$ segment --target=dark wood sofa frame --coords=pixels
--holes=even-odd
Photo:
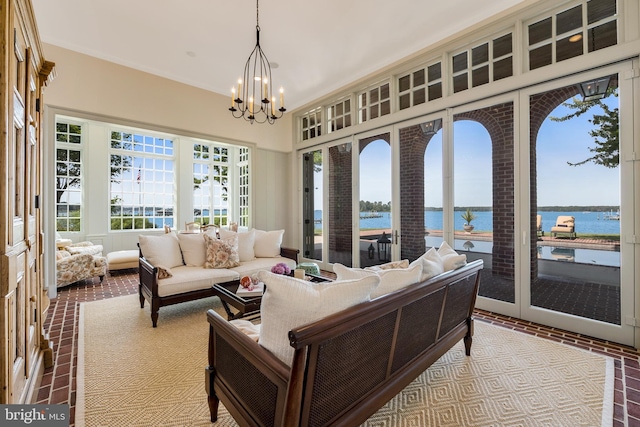
[[[213,310],[206,312],[210,327],[208,357],[209,365],[205,370],[205,383],[212,422],[217,420],[218,406],[221,401],[240,426],[358,426],[416,378],[460,340],[464,340],[466,356],[470,355],[473,331],[473,313],[479,285],[482,260],[476,260],[457,270],[444,273],[433,278],[347,309],[289,332],[290,345],[295,349],[292,366],[288,366],[267,350],[241,332]]]
[[[144,308],[145,300],[149,302],[151,311],[151,318],[153,327],[157,327],[157,323],[159,315],[159,309],[164,306],[195,300],[208,297],[215,295],[213,287],[167,296],[158,296],[158,269],[149,263],[144,257],[139,245],[139,296],[141,308]],[[293,260],[297,262],[299,250],[291,248],[281,247],[280,255]]]

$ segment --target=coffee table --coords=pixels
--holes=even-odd
[[[219,297],[229,320],[251,317],[256,317],[260,315],[260,308],[262,296],[243,297],[236,294],[240,281],[235,280],[213,285],[213,291],[215,295]],[[330,281],[330,279],[317,275],[306,274],[307,280],[317,283]],[[238,312],[232,311],[231,306]]]

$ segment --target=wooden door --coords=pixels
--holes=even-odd
[[[37,202],[41,184],[41,168],[42,162],[39,123],[39,109],[43,83],[48,82],[54,65],[43,60],[40,51],[29,0],[14,0],[5,3],[0,10],[3,52],[0,71],[0,89],[4,96],[0,101],[0,108],[5,120],[0,123],[0,173],[7,178],[0,180],[0,348],[0,403],[25,403],[31,401],[39,377],[44,370],[45,355],[51,351],[43,329],[47,301],[42,279],[42,221]]]

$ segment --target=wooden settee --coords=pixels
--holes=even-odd
[[[209,360],[205,382],[212,422],[216,420],[220,400],[241,426],[355,426],[362,423],[416,378],[460,340],[464,339],[466,354],[470,355],[473,331],[473,313],[483,262],[478,259],[459,269],[446,272],[425,281],[360,304],[290,331],[289,340],[295,351],[291,368],[212,310],[207,313],[210,329],[208,354]]]
[[[238,280],[241,276],[253,271],[252,264],[256,264],[256,268],[269,268],[282,260],[281,258],[286,258],[293,261],[293,265],[297,264],[299,249],[280,247],[280,258],[263,259],[258,258],[253,261],[245,262],[240,268],[228,268],[226,273],[220,274],[220,269],[204,269],[204,267],[188,267],[192,268],[202,268],[204,272],[212,274],[209,282],[196,289],[185,292],[166,294],[160,290],[162,283],[158,276],[158,268],[147,261],[139,246],[139,293],[140,307],[144,308],[145,300],[149,302],[153,327],[157,326],[159,311],[161,307],[208,297],[215,295],[212,285],[216,283]],[[180,268],[173,268],[174,279],[180,280]],[[218,277],[222,282],[216,282]]]

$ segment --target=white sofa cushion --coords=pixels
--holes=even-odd
[[[291,269],[295,269],[296,265],[295,260],[279,256],[274,258],[255,258],[254,260],[245,262],[240,262],[238,266],[229,268],[239,273],[241,277],[244,276],[250,276],[262,270],[270,271],[272,267],[281,262],[286,263]]]
[[[357,268],[351,268],[338,263],[333,266],[338,280],[351,280],[368,276],[374,274],[380,277],[380,283],[377,288],[371,292],[371,299],[375,298],[403,288],[409,285],[420,281],[422,274],[422,263],[416,263],[406,268],[397,268],[382,270],[369,270]]]
[[[206,249],[204,268],[229,268],[239,265],[238,246],[238,240],[237,236],[229,237],[225,239],[217,239],[208,234],[204,233],[204,238]]]
[[[413,261],[410,265],[418,264],[422,264],[422,275],[420,281],[424,281],[444,272],[444,265],[442,259],[435,248],[432,247],[419,258]]]
[[[197,266],[202,267],[205,262],[205,258],[206,248],[203,234],[197,233],[181,233],[177,235],[185,265],[190,266]]]
[[[242,262],[250,261],[256,258],[254,249],[255,239],[255,230],[252,230],[244,232],[236,232],[221,228],[219,231],[221,240],[230,237],[237,236],[238,240],[238,249],[239,261]]]
[[[284,230],[277,230],[267,231],[255,229],[255,236],[254,251],[256,257],[276,257],[280,255],[280,250],[284,234]]]
[[[466,255],[464,254],[460,255],[444,240],[438,250],[438,254],[439,254],[443,262],[444,271],[454,270],[463,266],[466,265]]]
[[[180,266],[171,269],[172,277],[165,278],[158,280],[158,295],[162,297],[198,290],[211,288],[216,283],[221,283],[239,279],[238,273],[229,269],[210,269],[201,267],[185,266]]]
[[[151,265],[156,266],[160,265],[166,268],[178,267],[183,265],[182,255],[178,239],[175,232],[158,235],[139,235],[139,240],[140,248],[144,257]]]
[[[288,332],[296,327],[307,324],[352,306],[368,300],[371,292],[378,285],[380,278],[375,274],[358,280],[354,280],[314,283],[261,270],[258,277],[265,283],[266,288],[261,305],[261,322],[259,344],[266,348],[288,365],[291,366],[294,349],[289,345]]]

